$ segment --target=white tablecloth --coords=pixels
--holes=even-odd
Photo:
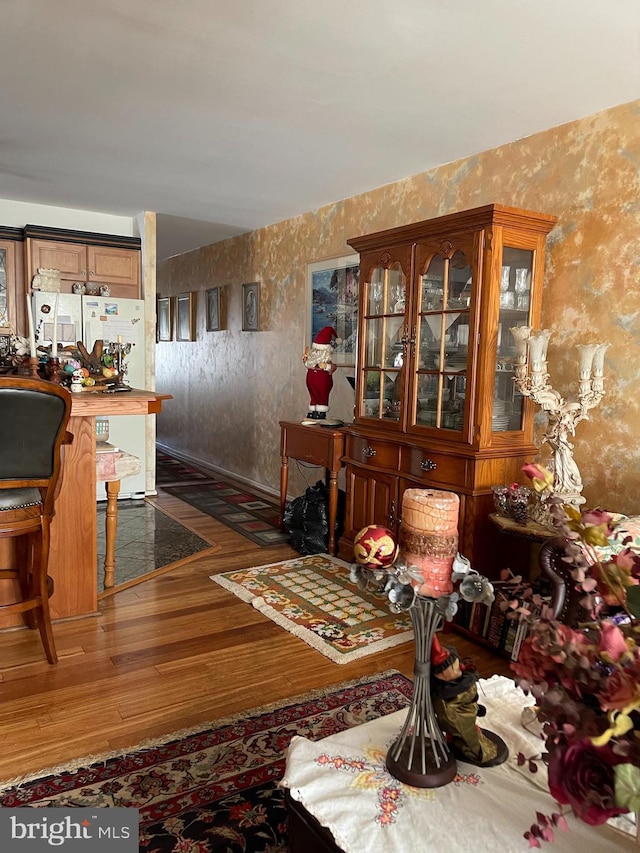
[[[329,828],[344,853],[457,853],[527,853],[529,846],[523,835],[535,821],[537,811],[550,815],[557,807],[546,786],[546,770],[541,764],[538,774],[531,774],[527,767],[517,768],[516,759],[518,750],[530,757],[541,752],[542,741],[523,729],[520,720],[523,706],[533,703],[507,678],[496,676],[479,682],[480,702],[487,707],[487,716],[479,721],[483,727],[498,733],[509,745],[510,757],[506,763],[496,768],[478,768],[459,761],[457,778],[449,785],[436,789],[419,789],[400,783],[385,770],[386,752],[399,733],[407,711],[400,711],[315,742],[297,736],[293,738],[288,753],[284,778],[280,784],[324,826]],[[555,842],[541,845],[551,853],[609,853],[620,850],[640,851],[633,840],[607,827],[592,828],[570,816],[568,831],[556,830]]]

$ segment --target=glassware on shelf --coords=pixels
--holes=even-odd
[[[518,310],[527,310],[529,306],[530,290],[530,270],[527,268],[517,268],[515,275],[516,306]]]
[[[502,268],[501,278],[500,285],[500,291],[504,293],[509,290],[510,280],[510,273],[511,269],[510,265],[503,265]]]
[[[515,293],[508,290],[500,293],[500,308],[511,309],[515,308]]]

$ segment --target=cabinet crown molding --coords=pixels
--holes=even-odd
[[[141,249],[141,239],[136,237],[57,228],[28,224],[23,230],[24,239],[34,239],[55,241],[122,248],[135,249]]]

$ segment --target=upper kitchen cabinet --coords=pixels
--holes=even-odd
[[[28,225],[24,230],[25,235],[27,283],[31,281],[40,268],[60,270],[63,292],[72,292],[73,284],[77,282],[86,285],[88,289],[107,285],[112,296],[124,298],[141,298],[141,255],[139,238],[54,229]]]
[[[533,442],[533,407],[517,391],[513,378],[515,343],[509,329],[518,325],[539,326],[546,236],[557,220],[552,216],[496,205],[487,206],[348,240],[360,256],[360,289],[355,419],[346,432],[347,509],[341,553],[347,554],[364,516],[350,499],[349,483],[359,483],[360,503],[363,493],[376,515],[365,522],[398,526],[403,488],[426,487],[449,489],[461,495],[461,541],[465,554],[480,564],[487,561],[478,552],[487,539],[480,530],[492,508],[491,484],[519,479],[521,465],[538,451]],[[369,483],[390,475],[398,480],[389,486],[389,507],[378,495],[374,501]]]

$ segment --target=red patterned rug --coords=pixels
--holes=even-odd
[[[277,505],[245,490],[241,486],[221,480],[206,482],[162,487],[164,491],[178,498],[204,513],[209,515],[262,547],[281,545],[290,541],[290,535],[279,527],[280,511]]]
[[[394,671],[342,684],[279,704],[216,722],[196,732],[177,732],[160,742],[143,744],[134,752],[117,756],[91,757],[75,763],[73,768],[58,768],[0,788],[0,807],[8,809],[23,807],[134,807],[140,810],[140,851],[167,853],[286,853],[288,848],[283,790],[277,786],[284,773],[285,751],[294,734],[317,740],[408,706],[413,688],[412,681]]]
[[[174,485],[182,483],[201,482],[209,482],[215,480],[214,476],[188,464],[156,448],[156,482],[157,486]]]

